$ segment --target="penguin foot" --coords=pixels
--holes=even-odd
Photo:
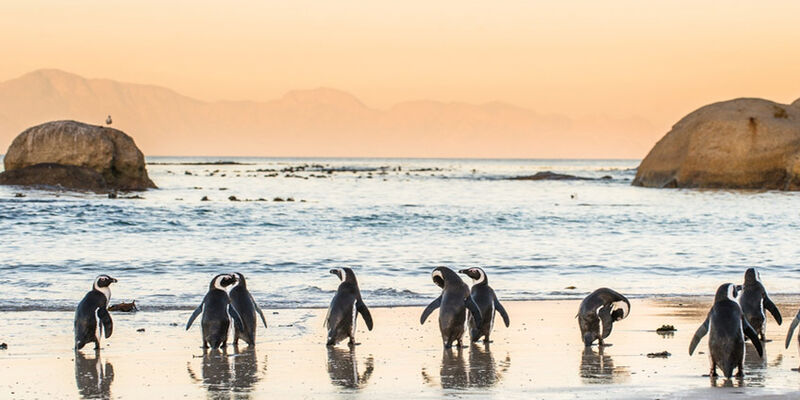
[[[354,341],[350,341],[349,343],[348,341],[348,346],[352,347],[357,346],[362,344]]]

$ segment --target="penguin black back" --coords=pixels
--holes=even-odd
[[[332,346],[344,339],[349,337],[349,343],[351,346],[356,344],[355,337],[357,314],[361,314],[368,329],[371,331],[373,327],[373,323],[370,311],[362,300],[359,286],[354,272],[349,268],[336,268],[329,271],[332,274],[337,276],[341,282],[337,289],[336,293],[331,301],[324,324],[328,328],[326,346]]]
[[[193,313],[187,323],[186,330],[190,328],[195,319],[202,313],[203,317],[201,322],[202,330],[203,348],[220,348],[226,345],[231,320],[233,320],[236,329],[243,331],[245,330],[238,312],[230,304],[230,300],[225,288],[235,283],[236,279],[233,275],[225,274],[219,274],[212,279],[209,285],[209,289],[202,302]]]
[[[240,338],[250,345],[255,345],[257,320],[257,313],[260,317],[265,328],[267,328],[266,320],[263,313],[247,288],[246,279],[241,273],[236,272],[232,274],[236,279],[236,282],[230,290],[229,295],[231,304],[241,318],[244,330],[239,330],[234,327],[234,345],[237,345]]]
[[[427,318],[435,309],[439,308],[439,325],[444,347],[448,348],[452,347],[453,342],[457,342],[458,346],[462,346],[462,338],[464,331],[464,326],[467,316],[468,309],[476,326],[482,326],[482,317],[480,309],[471,297],[469,288],[454,271],[446,267],[437,267],[431,272],[432,279],[436,285],[442,288],[442,294],[424,309],[419,321],[422,325]]]
[[[106,339],[111,336],[113,329],[113,323],[107,309],[110,298],[110,285],[118,281],[107,275],[100,275],[95,280],[93,284],[92,290],[87,293],[78,305],[76,309],[74,323],[74,329],[75,349],[80,350],[88,343],[95,342],[95,349],[100,349],[100,339],[104,331]]]
[[[488,284],[488,278],[484,270],[480,268],[474,267],[472,268],[460,270],[459,273],[465,274],[473,280],[473,284],[470,290],[471,299],[475,302],[481,313],[482,321],[481,325],[475,325],[475,318],[468,318],[471,341],[476,343],[482,336],[485,343],[489,343],[491,333],[493,329],[495,311],[500,312],[506,327],[508,327],[510,323],[507,312],[499,301],[494,291]]]
[[[782,322],[782,318],[779,310],[769,297],[765,288],[760,279],[760,273],[754,268],[750,268],[745,271],[744,282],[739,299],[739,303],[746,319],[759,335],[763,342],[765,339],[765,329],[766,321],[765,309],[771,313],[780,326]]]
[[[630,302],[625,296],[609,288],[599,288],[590,294],[581,302],[577,316],[582,337],[585,346],[590,346],[596,339],[602,347],[604,344],[604,339],[608,337],[612,331],[613,323],[627,317],[630,311]]]

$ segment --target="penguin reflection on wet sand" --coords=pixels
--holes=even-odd
[[[327,369],[332,384],[352,389],[356,389],[366,386],[374,370],[374,360],[371,356],[367,358],[364,372],[359,375],[358,365],[355,348],[351,347],[347,349],[332,347],[328,347],[328,356]]]
[[[765,288],[760,279],[760,273],[754,268],[750,268],[745,271],[744,282],[739,299],[739,303],[746,319],[758,334],[762,342],[766,340],[765,335],[765,327],[766,323],[765,308],[772,314],[778,325],[782,325],[782,318],[779,310],[769,297]]]
[[[591,347],[584,347],[582,354],[580,366],[580,376],[586,384],[598,384],[621,383],[630,378],[630,372],[628,368],[623,366],[616,367],[611,356],[604,353],[605,347],[599,346],[597,352]]]
[[[369,310],[363,301],[355,274],[350,268],[339,268],[328,271],[332,274],[336,275],[341,282],[331,302],[323,325],[328,328],[326,346],[332,346],[344,339],[349,337],[348,345],[352,346],[356,345],[355,336],[357,318],[357,314],[361,314],[368,329],[371,331],[373,327],[373,322]]]
[[[480,268],[475,267],[458,271],[474,280],[471,289],[471,297],[480,310],[482,321],[481,325],[475,325],[475,318],[468,318],[468,323],[470,330],[471,341],[476,342],[483,336],[485,344],[490,342],[490,335],[493,330],[495,311],[499,312],[503,320],[506,327],[508,327],[510,323],[508,314],[497,298],[494,291],[488,284],[488,279],[485,272]]]
[[[216,348],[225,347],[227,342],[229,326],[232,319],[237,330],[244,331],[241,319],[236,309],[231,306],[229,297],[226,288],[236,282],[236,278],[232,275],[226,274],[219,274],[212,279],[209,285],[209,289],[201,303],[193,313],[187,323],[186,330],[190,328],[195,319],[202,313],[203,316],[201,321],[203,348]]]
[[[94,281],[92,290],[87,293],[78,305],[76,309],[74,323],[74,329],[75,349],[80,351],[87,343],[94,342],[95,344],[94,349],[100,349],[100,340],[104,332],[106,339],[112,335],[113,327],[113,323],[110,315],[107,310],[111,294],[110,289],[111,284],[117,282],[117,280],[107,275],[99,275]]]
[[[225,347],[221,349],[203,350],[202,365],[201,369],[202,373],[202,381],[198,378],[192,369],[190,363],[187,363],[187,370],[191,379],[197,382],[201,382],[211,396],[216,392],[229,392],[231,388],[233,377],[230,366],[229,358]]]
[[[226,348],[209,350],[204,348],[201,367],[202,377],[198,377],[191,367],[191,363],[187,363],[187,371],[190,377],[194,382],[203,384],[211,397],[216,398],[215,394],[228,394],[232,391],[236,393],[250,393],[266,372],[266,358],[264,359],[265,365],[259,370],[255,347],[248,347],[243,351],[228,355]]]
[[[689,352],[691,356],[702,337],[709,333],[710,377],[717,377],[717,366],[721,369],[725,378],[731,378],[734,368],[738,368],[737,377],[744,377],[743,366],[745,347],[744,335],[746,335],[751,341],[760,357],[763,357],[762,345],[755,330],[750,325],[745,317],[739,304],[736,299],[740,287],[728,282],[720,286],[716,293],[714,303],[704,322],[697,330],[690,344]]]
[[[511,361],[508,355],[503,360],[499,362],[499,370],[488,344],[480,345],[474,343],[470,346],[469,359],[469,384],[473,387],[489,387],[494,385],[502,379],[503,374],[507,372]]]
[[[80,395],[84,398],[110,398],[110,387],[114,378],[114,372],[113,365],[107,361],[102,363],[100,352],[95,352],[95,358],[86,358],[82,352],[75,351],[75,376],[76,382]]]
[[[627,317],[630,311],[630,303],[626,297],[611,289],[607,288],[599,288],[590,294],[581,302],[577,316],[582,337],[585,346],[591,346],[596,339],[601,347],[605,345],[604,339],[608,337],[612,331],[613,323]]]
[[[228,292],[231,304],[240,316],[244,330],[239,330],[234,327],[234,339],[233,343],[236,347],[240,338],[251,346],[255,345],[257,321],[257,313],[259,316],[266,330],[267,324],[264,314],[248,290],[245,278],[241,273],[236,272],[232,274],[236,279],[236,282]]]
[[[450,349],[455,341],[461,349],[467,310],[469,310],[476,326],[482,326],[482,317],[480,309],[471,297],[469,288],[454,271],[446,267],[437,267],[432,272],[432,278],[435,284],[443,289],[441,295],[425,308],[420,318],[420,323],[423,324],[427,318],[435,309],[439,308],[439,325],[444,347]]]

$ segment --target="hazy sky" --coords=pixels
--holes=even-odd
[[[348,90],[372,107],[386,107],[398,101],[413,99],[474,102],[505,101],[543,112],[574,116],[603,115],[619,118],[642,116],[664,129],[695,107],[714,101],[745,96],[763,97],[786,103],[800,97],[800,2],[792,1],[476,1],[216,1],[84,1],[6,0],[0,3],[0,81],[40,68],[58,68],[92,78],[105,78],[166,86],[184,94],[207,100],[265,100],[278,97],[288,90],[325,86]]]

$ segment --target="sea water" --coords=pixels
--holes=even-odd
[[[722,282],[742,282],[745,268],[757,266],[770,293],[800,293],[800,194],[770,191],[648,189],[630,186],[639,160],[338,159],[195,157],[148,157],[148,173],[159,189],[119,195],[115,200],[103,194],[0,187],[0,310],[72,310],[101,272],[120,280],[112,286],[112,302],[135,300],[142,309],[186,309],[199,304],[213,275],[234,271],[243,273],[255,298],[267,308],[327,306],[339,282],[329,269],[349,266],[356,272],[365,302],[370,306],[426,304],[440,292],[429,277],[432,269],[442,265],[456,270],[481,266],[501,299],[550,299],[579,298],[598,287],[607,286],[633,297],[695,295],[712,295]],[[545,170],[591,179],[571,180],[512,180]]]

